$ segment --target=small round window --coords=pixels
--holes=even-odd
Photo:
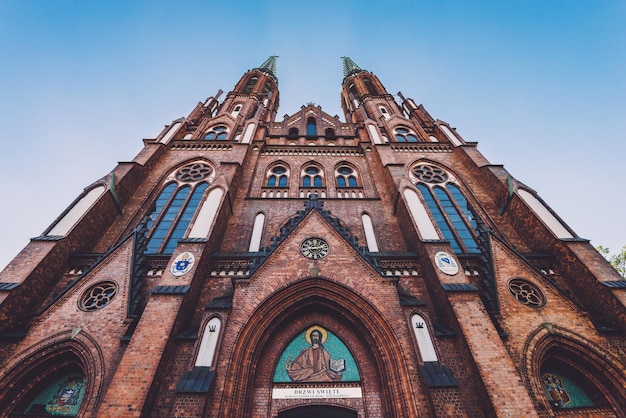
[[[418,180],[424,182],[434,184],[445,183],[448,179],[448,174],[443,170],[435,166],[427,164],[420,164],[415,167],[411,170],[411,174]]]
[[[118,291],[117,283],[110,281],[105,281],[96,284],[89,288],[82,296],[79,303],[80,310],[89,311],[93,311],[101,309],[108,305],[114,298]]]
[[[522,278],[514,278],[509,281],[508,288],[512,296],[524,305],[535,308],[542,307],[545,303],[545,296],[536,285]]]
[[[202,163],[193,163],[185,166],[178,170],[176,174],[176,179],[183,182],[195,182],[203,180],[210,176],[213,172],[213,169],[208,164]]]

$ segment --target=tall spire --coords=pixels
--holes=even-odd
[[[277,74],[277,60],[278,56],[271,56],[261,64],[262,65],[256,68],[260,70],[269,73],[277,82],[276,72]]]
[[[347,77],[360,72],[364,71],[353,61],[348,57],[340,57],[343,61],[343,71],[344,79]]]

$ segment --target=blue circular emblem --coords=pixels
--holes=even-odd
[[[195,262],[195,258],[193,254],[189,252],[184,252],[176,257],[172,263],[170,270],[172,274],[177,277],[183,276],[191,270]]]

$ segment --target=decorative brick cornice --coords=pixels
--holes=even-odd
[[[432,153],[445,153],[452,152],[452,148],[449,144],[439,143],[394,143],[390,145],[393,152],[409,152]]]
[[[351,157],[349,156],[359,157],[364,155],[364,150],[360,147],[343,147],[339,146],[331,147],[318,146],[314,147],[288,146],[270,146],[262,148],[261,155],[279,156],[309,156],[313,157],[320,156],[330,156]]]
[[[233,144],[226,141],[222,141],[216,142],[217,141],[195,140],[181,140],[177,141],[173,141],[171,148],[172,150],[189,151],[205,151],[209,150],[224,151],[231,151],[233,148]]]

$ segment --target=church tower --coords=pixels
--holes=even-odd
[[[585,415],[626,418],[626,282],[531,189],[485,157],[449,124],[434,118],[411,98],[390,94],[377,76],[344,56],[340,98],[345,120],[310,102],[277,120],[279,99],[276,55],[244,74],[228,94],[220,90],[148,141],[133,161],[120,163],[109,173],[87,187],[43,233],[31,241],[0,274],[0,417],[64,416],[109,417],[325,417],[542,416]]]

